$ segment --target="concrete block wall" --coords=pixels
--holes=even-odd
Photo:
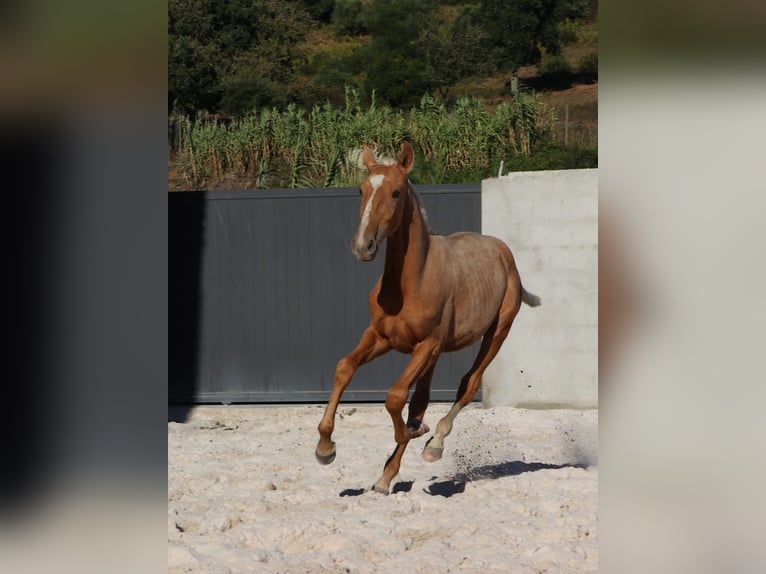
[[[503,239],[512,250],[525,288],[541,297],[542,305],[534,309],[523,305],[501,350],[483,376],[483,402],[485,406],[513,406],[527,408],[594,408],[598,406],[597,378],[598,300],[598,169],[514,173],[482,181],[482,233]]]

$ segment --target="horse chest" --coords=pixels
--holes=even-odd
[[[411,353],[416,345],[427,338],[433,336],[439,327],[443,319],[442,305],[435,305],[433,301],[426,301],[419,297],[402,297],[401,293],[387,291],[379,284],[377,289],[373,290],[370,299],[370,313],[373,325],[378,333],[388,341],[395,350],[404,353]]]
[[[420,339],[407,321],[397,316],[383,316],[376,321],[375,326],[379,334],[386,338],[394,349],[403,353],[410,353]]]

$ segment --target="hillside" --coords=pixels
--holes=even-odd
[[[253,138],[253,112],[267,123],[303,121],[327,105],[333,105],[336,115],[355,109],[356,116],[374,116],[363,126],[350,127],[360,134],[356,139],[341,138],[344,146],[361,144],[361,138],[374,143],[387,137],[376,132],[386,121],[408,127],[425,93],[444,108],[440,116],[433,116],[433,122],[453,121],[460,108],[491,122],[500,121],[490,115],[502,107],[501,114],[519,105],[513,89],[518,88],[534,106],[534,121],[538,126],[536,144],[521,150],[512,140],[519,137],[517,120],[511,120],[511,141],[489,143],[483,148],[473,146],[468,131],[449,145],[470,147],[491,157],[450,169],[445,157],[421,157],[422,176],[432,181],[455,182],[487,177],[504,158],[507,169],[555,169],[597,166],[598,124],[598,26],[595,6],[585,19],[559,21],[556,30],[560,55],[547,55],[544,43],[539,45],[538,65],[519,66],[512,82],[510,71],[482,64],[483,54],[469,41],[472,33],[487,44],[484,29],[468,28],[462,44],[453,38],[463,3],[437,3],[436,22],[420,40],[421,59],[411,60],[388,50],[381,37],[347,22],[349,33],[339,34],[340,24],[333,12],[333,22],[302,19],[289,31],[294,13],[285,13],[274,32],[294,47],[271,53],[280,38],[276,38],[268,45],[232,53],[227,61],[220,51],[215,62],[228,61],[228,79],[214,89],[219,98],[209,114],[213,100],[205,99],[200,83],[186,82],[194,88],[195,108],[187,113],[176,96],[169,130],[168,183],[170,190],[197,189],[347,185],[350,181],[336,176],[340,139],[321,143],[337,148],[319,161],[313,142],[264,142],[245,149]],[[206,131],[204,140],[185,141],[177,128],[182,124],[187,137],[191,129]],[[390,141],[406,135],[417,145],[416,134],[403,132]],[[287,127],[284,137],[296,138],[295,129]],[[170,75],[178,80],[179,73],[170,62]],[[271,5],[282,6],[288,3],[274,0]],[[428,155],[428,142],[420,153]],[[310,129],[305,137],[314,138]]]

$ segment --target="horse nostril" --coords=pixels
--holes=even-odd
[[[367,250],[371,250],[375,244],[375,243],[374,239],[370,239],[367,245]]]

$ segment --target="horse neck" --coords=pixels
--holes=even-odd
[[[388,238],[386,250],[386,259],[383,277],[384,288],[399,290],[403,293],[418,283],[422,274],[428,254],[430,245],[430,231],[424,217],[419,199],[411,185],[408,183],[407,201],[401,223],[397,231]]]

